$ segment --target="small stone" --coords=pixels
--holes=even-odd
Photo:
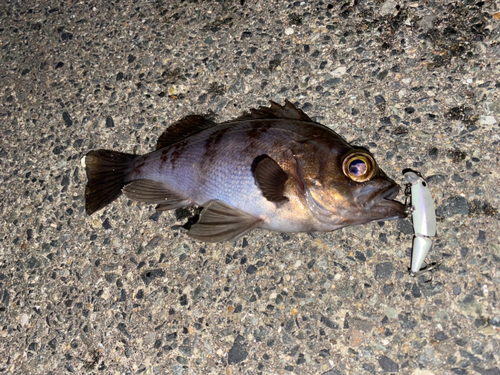
[[[328,318],[324,316],[321,316],[320,320],[321,322],[322,323],[329,328],[333,329],[337,329],[339,328],[338,324],[332,321]]]
[[[153,345],[156,339],[156,333],[154,332],[148,332],[144,337],[144,343],[147,345]]]
[[[366,260],[366,257],[362,252],[356,251],[355,254],[355,258],[363,262],[367,261]]]
[[[52,349],[54,350],[56,349],[56,345],[57,343],[55,338],[53,339],[48,342],[48,346]]]
[[[444,341],[448,339],[448,336],[443,332],[445,331],[439,331],[434,334],[434,338],[439,341]]]
[[[480,328],[486,326],[487,322],[488,321],[484,318],[478,318],[474,320],[474,325],[476,328]]]
[[[430,297],[438,294],[442,292],[444,288],[443,283],[439,282],[435,282],[437,283],[433,283],[421,284],[421,289],[423,293],[426,297]]]
[[[148,219],[153,221],[158,222],[159,219],[163,211],[156,211],[155,213],[151,215]]]
[[[350,327],[363,332],[370,332],[373,327],[373,323],[367,320],[356,318],[350,318],[348,319],[349,325]]]
[[[73,125],[73,122],[68,112],[63,112],[62,116],[63,120],[66,125],[66,127],[69,127]]]
[[[62,32],[61,34],[61,38],[63,41],[72,40],[73,38],[73,34],[66,32]]]
[[[247,268],[246,273],[251,274],[255,274],[257,271],[258,270],[256,266],[255,265],[251,265]]]
[[[469,215],[469,205],[467,200],[463,197],[459,196],[454,196],[456,197],[451,197],[444,201],[441,205],[437,207],[436,212],[437,216],[442,217],[451,217],[458,214]]]
[[[484,231],[483,230],[479,230],[479,232],[477,240],[482,243],[485,243],[486,239],[486,236]]]
[[[371,374],[375,374],[376,373],[375,366],[372,366],[374,365],[368,363],[364,363],[362,366],[364,370]]]
[[[497,122],[494,116],[482,116],[481,115],[480,120],[481,125],[492,125],[496,123]]]
[[[129,54],[128,59],[128,63],[131,63],[135,61],[136,59],[137,58],[133,55],[131,54]]]
[[[384,285],[383,290],[384,295],[387,296],[394,290],[394,286],[389,284],[385,284],[387,285]]]
[[[387,0],[380,8],[379,13],[381,16],[387,16],[395,13],[396,11],[396,7],[397,3],[395,1],[391,0]]]
[[[500,244],[490,244],[489,246],[493,260],[497,262],[500,262]]]
[[[376,264],[375,277],[377,280],[381,280],[389,278],[392,274],[393,270],[393,264],[390,262],[386,262],[382,263]]]
[[[286,28],[285,30],[285,34],[288,35],[292,35],[294,33],[294,29],[290,27],[291,28]]]
[[[185,360],[185,358],[181,356],[177,356],[176,358],[177,362],[183,365],[187,365],[188,362],[186,358]]]
[[[322,375],[344,375],[344,372],[342,372],[334,368],[332,369],[331,369],[321,374]]]
[[[341,66],[334,70],[331,74],[334,77],[339,77],[345,74],[347,70],[347,68],[345,66]]]
[[[410,317],[409,314],[399,314],[398,317],[399,322],[402,328],[406,328],[411,329],[415,328],[418,324],[416,320]]]
[[[381,124],[384,125],[392,125],[392,121],[390,116],[386,117],[383,117],[379,119]]]
[[[26,268],[31,269],[35,269],[40,267],[41,265],[40,261],[38,261],[35,257],[31,257],[31,258],[27,260],[25,264]]]
[[[228,364],[230,364],[239,363],[243,361],[248,357],[248,353],[246,350],[246,345],[244,342],[244,337],[240,335],[238,335],[234,341],[232,348],[229,350],[228,355]]]
[[[402,220],[398,220],[397,223],[397,230],[403,233],[403,234],[412,235],[414,232],[413,226],[409,219],[404,219]]]
[[[106,125],[105,123],[106,128],[110,128],[114,127],[114,121],[112,117],[111,116],[107,116],[106,119]]]
[[[173,341],[177,339],[177,332],[172,332],[174,333],[166,334],[165,336],[165,340],[168,341]]]
[[[191,357],[193,354],[193,349],[191,347],[183,345],[184,346],[180,346],[179,349],[180,352],[187,357]]]
[[[104,222],[102,224],[103,228],[106,229],[111,229],[112,227],[109,221],[109,218],[106,218]]]
[[[421,292],[417,284],[418,283],[414,283],[412,287],[411,293],[414,298],[420,298],[421,296]]]
[[[338,78],[332,78],[328,79],[323,83],[323,87],[328,88],[336,85],[340,83],[341,81],[341,79],[337,77]]]
[[[20,323],[22,327],[26,326],[28,324],[29,320],[29,315],[27,314],[22,314],[20,319]]]
[[[147,250],[151,250],[156,248],[159,244],[162,241],[163,237],[159,235],[155,236],[148,242],[148,243],[145,248]]]
[[[500,327],[500,316],[496,316],[494,317],[489,319],[488,322],[491,325],[498,327]]]
[[[131,336],[127,329],[125,324],[123,323],[119,323],[117,327],[117,329],[121,332],[129,339],[131,338]]]
[[[378,360],[379,364],[382,368],[384,371],[391,372],[397,372],[399,371],[399,367],[393,360],[388,357],[384,355],[382,355]]]
[[[377,75],[377,79],[381,80],[385,79],[388,74],[388,71],[386,70],[384,70]]]
[[[164,277],[165,275],[165,271],[163,271],[160,267],[159,269],[155,269],[149,270],[141,274],[141,278],[146,285],[147,286],[156,278]]]
[[[435,186],[441,183],[447,182],[446,181],[446,176],[439,174],[435,174],[437,175],[432,175],[428,177],[427,178],[427,182]],[[429,156],[430,156],[432,160],[437,160],[438,153],[436,148],[435,150],[437,151],[435,153],[431,153],[432,149],[430,152],[429,150]]]
[[[500,375],[500,368],[498,367],[491,368],[487,369],[484,369],[475,364],[474,364],[473,368],[475,372],[476,372],[481,375]]]

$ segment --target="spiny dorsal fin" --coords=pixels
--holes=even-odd
[[[296,108],[289,100],[285,100],[285,104],[286,105],[282,106],[270,100],[271,106],[269,107],[262,107],[262,106],[258,109],[251,109],[250,113],[246,113],[232,121],[250,120],[255,119],[288,119],[299,120],[303,121],[312,122],[311,118],[300,109]]]
[[[201,115],[189,115],[170,126],[162,133],[157,142],[157,149],[159,149],[176,143],[185,139],[206,129],[213,127],[217,124]]]

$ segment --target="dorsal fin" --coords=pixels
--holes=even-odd
[[[231,121],[236,121],[258,119],[288,119],[299,120],[303,121],[312,122],[311,118],[300,109],[296,108],[289,100],[285,100],[285,104],[286,105],[282,106],[270,100],[271,106],[269,107],[262,107],[262,106],[258,109],[251,109],[250,113],[246,113],[236,119]]]
[[[161,135],[158,139],[156,148],[159,149],[171,145],[189,137],[206,129],[213,127],[217,124],[201,115],[188,115],[179,121],[168,127]]]

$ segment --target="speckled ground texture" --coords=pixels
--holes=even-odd
[[[500,4],[489,1],[242,1],[30,1],[1,1],[0,18],[0,373],[11,374],[327,374],[500,374],[500,229],[498,208],[500,204]],[[409,277],[412,229],[409,219],[354,227],[330,233],[281,234],[258,230],[233,243],[206,244],[190,239],[180,226],[186,219],[187,211],[155,213],[153,206],[134,203],[123,197],[90,218],[84,211],[85,174],[79,160],[91,149],[110,148],[127,152],[146,153],[153,149],[159,135],[168,125],[188,114],[207,114],[219,122],[230,119],[248,109],[289,98],[315,120],[331,127],[353,144],[367,146],[390,177],[401,180],[403,168],[412,167],[426,176],[437,208],[438,234],[428,260],[443,263],[435,273]]]

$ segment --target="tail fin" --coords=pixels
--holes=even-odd
[[[85,158],[86,170],[88,181],[85,192],[85,205],[87,214],[91,214],[103,208],[119,197],[126,182],[126,179],[131,169],[133,161],[138,156],[119,152],[107,150],[95,150],[88,153]]]

